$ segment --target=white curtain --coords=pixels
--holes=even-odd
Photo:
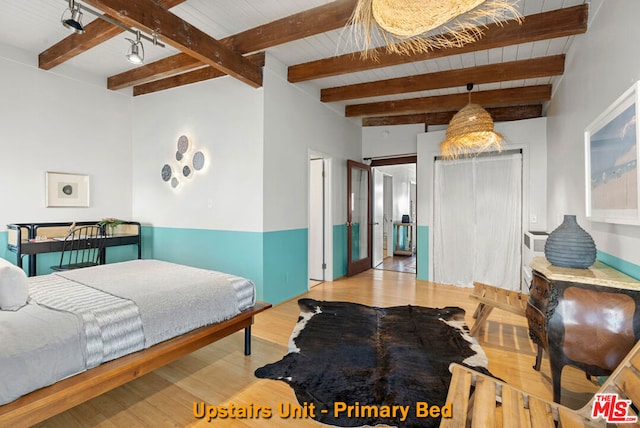
[[[521,254],[522,153],[486,155],[452,161],[437,160],[435,164],[434,197],[434,278],[436,282],[467,286],[472,286],[473,280],[508,289],[520,290]]]

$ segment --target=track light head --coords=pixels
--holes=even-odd
[[[83,15],[80,9],[80,7],[75,5],[74,0],[69,0],[69,6],[63,13],[61,19],[63,26],[73,31],[78,34],[84,34],[84,28],[81,21]]]
[[[154,31],[150,37],[144,34],[138,29],[133,29],[110,17],[90,8],[83,4],[74,2],[76,0],[64,0],[68,2],[68,6],[64,11],[61,17],[61,22],[63,26],[79,34],[86,32],[82,23],[83,10],[107,22],[124,30],[136,34],[135,40],[127,38],[131,45],[127,51],[126,56],[127,60],[132,63],[138,65],[144,63],[144,48],[141,39],[143,38],[153,43],[154,46],[165,47],[164,44],[158,41],[158,34]]]
[[[133,64],[142,64],[144,60],[144,48],[141,39],[140,31],[138,30],[136,33],[136,41],[128,38],[127,39],[131,44],[128,51],[126,55],[128,61]]]

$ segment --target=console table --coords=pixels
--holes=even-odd
[[[402,255],[409,256],[413,255],[413,231],[415,223],[409,223],[395,222],[394,224],[395,246],[393,254],[396,255]]]
[[[47,223],[16,223],[7,225],[8,231],[8,250],[16,254],[16,265],[22,268],[24,255],[28,255],[28,276],[36,276],[36,262],[38,254],[63,251],[63,239],[73,222],[49,222]],[[104,248],[125,245],[137,245],[137,257],[141,260],[141,242],[140,223],[124,221],[118,228],[118,233],[106,236],[104,240]],[[97,224],[98,221],[75,222],[76,226]],[[100,256],[100,263],[104,265],[106,256],[104,250]]]
[[[543,257],[535,257],[531,264],[533,275],[526,312],[529,328],[529,335],[539,348],[534,368],[539,371],[543,349],[547,351],[550,362],[554,401],[559,403],[561,394],[561,371],[566,364],[581,368],[589,375],[609,375],[617,366],[640,338],[640,282],[598,261],[587,269],[572,269],[553,266]]]

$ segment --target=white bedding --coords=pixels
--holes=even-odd
[[[82,371],[84,367],[84,353],[82,345],[81,325],[77,317],[72,314],[50,310],[29,302],[17,312],[0,311],[0,383],[0,404],[5,404],[35,389],[52,384],[59,380]]]
[[[144,348],[145,340],[142,322],[138,308],[134,302],[67,279],[59,275],[55,274],[35,277],[31,279],[29,290],[31,301],[43,307],[62,312],[74,314],[78,319],[82,329],[81,335],[83,342],[85,369],[92,368],[104,362],[112,360]]]
[[[144,347],[148,347],[196,328],[230,318],[255,304],[255,287],[252,281],[237,276],[155,260],[134,260],[30,278],[30,302],[18,311],[0,311],[0,404],[5,404],[25,394],[101,363]],[[135,323],[140,321],[143,333],[142,343],[138,337],[140,330]],[[73,299],[60,298],[63,288]],[[124,331],[128,336],[121,337]]]

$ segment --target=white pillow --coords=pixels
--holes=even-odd
[[[5,259],[0,258],[0,310],[5,310],[16,311],[26,304],[28,297],[28,282],[27,277],[23,270]]]

